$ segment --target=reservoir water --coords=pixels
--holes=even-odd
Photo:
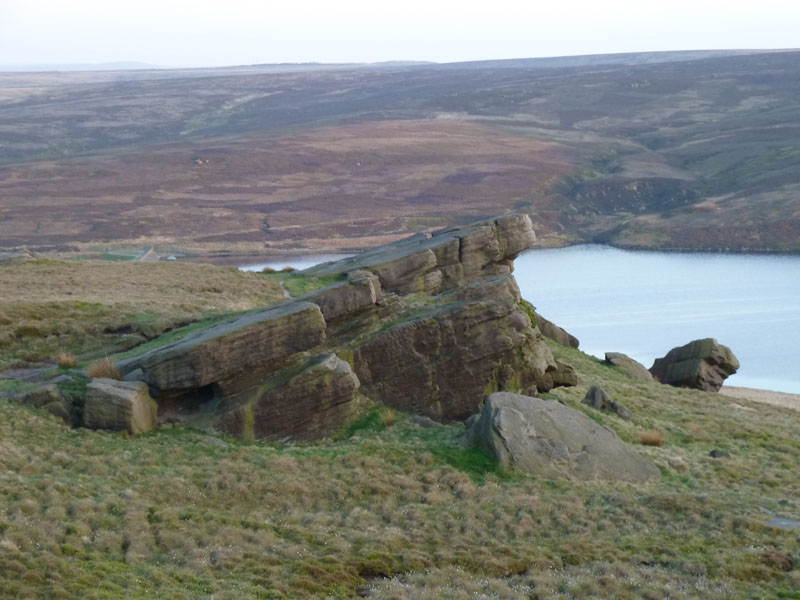
[[[697,338],[712,337],[731,348],[741,362],[741,370],[725,382],[729,385],[759,388],[800,394],[800,256],[675,253],[629,251],[595,245],[582,245],[556,249],[528,250],[515,261],[515,275],[524,297],[534,304],[540,313],[578,337],[583,351],[602,358],[606,351],[621,351],[648,366],[672,348]],[[316,263],[343,257],[334,255],[287,258],[242,268],[258,271],[265,266],[305,268]]]

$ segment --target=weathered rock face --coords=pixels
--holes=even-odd
[[[175,343],[162,347],[140,357],[117,363],[124,376],[139,368],[143,371],[141,379],[159,390],[190,390],[199,388],[239,373],[245,373],[271,363],[280,362],[297,353],[319,345],[325,338],[325,321],[318,305],[305,302],[286,302],[267,309],[247,314],[235,320],[206,329]]]
[[[501,389],[534,393],[578,381],[573,368],[555,361],[541,334],[533,327],[512,274],[513,258],[536,238],[528,216],[511,216],[473,225],[410,238],[350,258],[313,267],[294,276],[333,275],[339,281],[315,292],[216,326],[118,365],[127,380],[146,381],[159,405],[159,415],[247,438],[264,439],[308,439],[330,434],[355,414],[361,396],[378,400],[400,410],[418,413],[438,420],[461,419],[477,411],[487,393]]]
[[[630,378],[645,381],[653,381],[653,376],[642,364],[624,354],[615,352],[605,352],[605,361],[608,363],[618,367]]]
[[[133,434],[145,433],[157,426],[157,403],[149,396],[147,384],[139,381],[119,381],[111,379],[96,379],[88,384],[84,413],[84,426],[94,429],[106,429],[116,431],[126,430]]]
[[[320,291],[307,295],[307,299],[319,306],[326,323],[332,323],[345,316],[350,315],[365,309],[372,308],[383,295],[380,282],[377,276],[368,271],[358,270],[348,273],[348,281],[327,287]]]
[[[639,483],[658,478],[659,471],[655,464],[632,449],[619,439],[613,431],[596,423],[580,412],[554,401],[501,392],[489,395],[479,418],[473,423],[466,440],[467,445],[479,445],[496,458],[504,468],[514,467],[530,474],[545,477],[560,477],[567,475],[586,480],[599,479]]]
[[[537,327],[545,337],[553,340],[562,345],[574,348],[579,348],[579,340],[574,336],[545,318],[537,312],[535,314]]]
[[[550,352],[537,336],[526,313],[519,304],[519,292],[512,277],[506,276],[474,284],[442,295],[426,310],[401,318],[397,324],[368,338],[355,348],[355,368],[366,395],[380,399],[389,406],[441,419],[464,419],[478,409],[487,391],[508,389],[545,391],[553,387],[552,372],[559,369]]]
[[[214,414],[216,428],[229,434],[245,439],[290,439],[308,440],[329,435],[356,413],[358,404],[352,400],[360,383],[348,364],[332,353],[312,357],[299,364],[277,372],[266,378],[255,381],[245,378],[220,383],[219,395],[225,399],[223,406],[216,408]]]
[[[740,366],[739,361],[728,347],[718,343],[715,339],[708,338],[693,341],[683,346],[674,348],[668,352],[666,356],[656,360],[649,371],[659,382],[677,387],[685,387],[717,392],[726,378],[736,372]]]
[[[434,232],[430,237],[420,234],[370,250],[349,258],[314,266],[301,273],[312,275],[331,275],[348,273],[354,270],[364,270],[376,274],[384,291],[402,295],[419,292],[434,294],[494,276],[508,274],[513,271],[513,259],[523,250],[529,247],[536,239],[530,218],[526,215],[512,215],[464,227],[452,228]]]
[[[547,373],[552,380],[552,384],[548,387],[570,386],[574,386],[578,384],[578,376],[576,371],[572,366],[561,361],[555,360],[556,368],[553,370]]]

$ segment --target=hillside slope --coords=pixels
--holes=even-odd
[[[69,245],[137,239],[186,245],[209,252],[225,242],[250,251],[273,247],[334,248],[372,246],[376,234],[384,239],[447,223],[463,223],[510,209],[526,208],[559,242],[585,240],[654,248],[798,251],[800,247],[800,214],[797,201],[800,148],[799,52],[753,53],[672,53],[424,65],[325,68],[251,67],[200,70],[74,74],[5,74],[0,81],[0,247]]]
[[[796,598],[800,583],[797,527],[800,523],[800,482],[796,475],[800,444],[796,434],[797,412],[744,399],[630,379],[622,371],[580,351],[548,340],[546,350],[577,371],[577,386],[552,388],[544,397],[583,412],[660,467],[657,480],[640,484],[530,476],[503,470],[482,450],[464,450],[462,423],[432,424],[389,409],[378,385],[355,421],[311,445],[254,442],[178,426],[169,420],[142,436],[69,428],[45,409],[17,403],[15,394],[35,385],[0,375],[0,596],[11,598],[355,598],[727,598]],[[38,295],[48,279],[55,281],[52,300],[69,292],[84,311],[72,319],[61,318],[55,331],[22,331],[3,342],[8,354],[22,356],[36,335],[72,343],[77,354],[96,355],[98,345],[115,343],[95,329],[89,342],[77,332],[87,322],[101,328],[106,315],[148,302],[158,304],[164,319],[188,301],[174,284],[180,263],[131,264],[127,277],[150,278],[147,298],[140,298],[135,282],[109,289],[109,263],[35,262],[0,266],[9,282],[20,273],[42,283],[23,285],[17,303],[34,311],[43,309]],[[190,265],[198,311],[211,303],[243,308],[270,301],[278,274],[237,274],[230,269]],[[580,402],[592,385],[598,385],[633,413],[630,420],[593,410]],[[74,398],[86,399],[86,381],[76,386],[73,369],[53,367],[38,374]],[[164,347],[192,327],[170,331],[140,348]]]

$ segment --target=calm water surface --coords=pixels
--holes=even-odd
[[[624,352],[649,367],[655,358],[662,356],[671,348],[699,338],[713,337],[733,350],[743,365],[738,373],[727,380],[726,384],[800,393],[800,257],[714,254],[686,254],[628,251],[593,244],[565,248],[526,251],[515,262],[515,275],[525,298],[532,302],[542,314],[578,337],[583,351],[602,358],[606,351]],[[272,262],[241,267],[248,270],[259,270],[265,266],[305,268],[317,263],[341,258],[345,255],[284,257]]]
[[[726,384],[800,393],[800,256],[782,256],[641,252],[621,250],[604,246],[584,245],[560,249],[527,251],[515,261],[515,273],[524,297],[532,302],[541,313],[578,337],[583,351],[601,357],[608,351],[624,352],[649,367],[654,359],[664,355],[669,349],[697,338],[712,337],[731,348],[741,362],[741,371],[727,380]]]
[[[316,255],[310,255],[284,256],[278,257],[257,263],[245,264],[239,267],[243,271],[261,271],[263,268],[268,267],[279,270],[287,266],[289,266],[299,270],[309,268],[317,264],[330,261],[337,260],[351,256],[353,254],[320,254]]]

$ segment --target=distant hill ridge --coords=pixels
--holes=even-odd
[[[312,69],[367,68],[429,66],[447,67],[538,68],[558,68],[603,65],[619,65],[650,64],[752,54],[795,51],[795,49],[720,49],[713,50],[658,51],[520,58],[444,62],[392,60],[387,61],[331,63],[311,61],[302,62],[258,63],[253,64],[206,67],[173,67],[134,61],[125,61],[98,63],[60,63],[0,64],[0,72],[98,71],[154,70],[177,72],[213,70],[217,71],[266,68]]]
[[[800,104],[795,83],[800,79],[800,51],[702,50],[436,64],[330,65],[273,65],[199,69],[0,74],[0,248],[107,243],[120,240],[189,245],[204,253],[235,243],[240,252],[298,249],[327,251],[363,248],[436,227],[465,224],[511,210],[526,210],[534,218],[547,245],[591,241],[631,247],[685,250],[800,252]]]

